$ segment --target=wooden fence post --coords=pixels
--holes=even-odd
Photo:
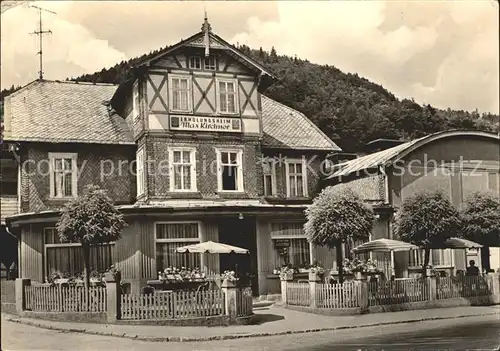
[[[287,285],[289,281],[293,281],[293,273],[289,272],[291,273],[286,272],[288,273],[280,273],[281,291],[281,300],[284,305],[286,305],[288,303],[287,296]]]
[[[19,314],[26,310],[26,296],[25,287],[31,285],[31,280],[26,278],[17,278],[15,281],[15,292],[16,312]]]
[[[430,276],[426,278],[428,282],[429,292],[429,299],[430,301],[434,301],[437,300],[438,296],[437,295],[437,281],[436,276]]]
[[[237,313],[237,289],[235,282],[225,279],[222,283],[221,288],[224,293],[225,315],[229,317],[230,324],[236,323]]]
[[[500,303],[500,274],[498,273],[489,273],[488,276],[490,289],[490,293],[492,298],[492,303],[496,304]]]
[[[362,279],[356,281],[358,297],[359,307],[362,312],[368,310],[369,306],[369,290],[368,283],[367,279]]]
[[[107,321],[111,323],[115,322],[121,318],[121,294],[120,277],[118,276],[114,277],[114,279],[109,276],[106,279],[106,299],[107,304],[106,305]]]
[[[321,277],[317,274],[314,272],[310,272],[309,275],[309,286],[310,292],[309,290],[310,296],[310,307],[313,308],[318,308],[318,302],[316,296],[317,285],[321,282]]]

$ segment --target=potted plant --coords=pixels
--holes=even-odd
[[[325,271],[324,268],[316,264],[314,264],[309,270],[309,281],[320,281],[323,279]]]
[[[234,271],[230,271],[226,270],[221,276],[222,281],[222,285],[226,287],[234,287],[239,279]]]
[[[353,274],[356,280],[365,280],[367,277],[367,273],[376,271],[376,266],[375,262],[371,260],[363,261],[357,258],[350,260],[346,258],[343,263],[347,271]]]
[[[104,274],[104,281],[107,282],[119,282],[121,279],[121,273],[113,264]]]
[[[294,270],[294,269],[289,266],[284,266],[280,271],[280,279],[283,280],[289,281],[293,280]]]

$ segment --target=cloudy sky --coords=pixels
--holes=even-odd
[[[78,1],[36,2],[36,5],[55,11],[56,15],[44,13],[44,25],[54,33],[44,39],[45,79],[59,79],[89,73],[176,42],[200,30],[203,19],[203,10],[206,6],[213,31],[232,43],[243,43],[255,48],[270,49],[273,45],[279,54],[296,55],[316,63],[333,65],[346,72],[354,72],[382,85],[399,97],[413,97],[418,103],[429,103],[437,107],[446,108],[499,112],[499,34],[498,2],[494,0],[428,1],[387,1],[278,1],[197,2],[143,1]],[[29,34],[37,27],[38,12],[24,4],[4,11],[9,2],[2,1],[1,30],[1,87],[26,83],[38,77],[37,37]]]

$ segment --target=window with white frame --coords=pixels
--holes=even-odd
[[[170,168],[170,191],[189,192],[196,191],[196,148],[178,147],[180,148],[169,148],[169,160],[171,161]]]
[[[451,249],[432,249],[430,254],[429,261],[430,266],[445,266],[447,267],[453,265],[452,258],[453,253]],[[425,249],[420,249],[416,250],[411,250],[408,255],[409,255],[409,267],[422,267],[424,263],[425,253]]]
[[[294,267],[303,267],[310,264],[311,255],[310,244],[307,240],[303,227],[304,224],[300,222],[275,222],[270,224],[270,231],[273,244],[274,262],[275,268],[280,267],[286,264],[290,264]]]
[[[56,228],[52,227],[48,227],[43,230],[44,239],[45,263],[46,275],[49,276],[55,272],[69,273],[70,275],[81,274],[84,269],[84,264],[81,243],[65,242],[61,241]],[[90,247],[90,270],[104,271],[114,264],[114,242],[92,246]]]
[[[287,197],[308,197],[307,184],[307,178],[305,160],[301,159],[288,159],[285,161],[286,173]]]
[[[136,170],[137,176],[136,174],[137,188],[137,196],[144,194],[145,188],[144,164],[144,150],[145,149],[141,148],[137,151],[136,156]]]
[[[136,82],[133,85],[133,116],[134,118],[138,118],[140,115],[139,111],[140,109],[140,101],[139,88],[138,81],[134,81]]]
[[[49,153],[50,175],[50,198],[70,198],[77,197],[77,153]]]
[[[238,109],[237,105],[236,80],[229,80],[217,79],[217,85],[218,93],[217,91],[218,100],[218,104],[219,113],[228,114],[236,114]]]
[[[166,268],[171,267],[182,268],[180,267],[193,268],[200,267],[200,253],[177,253],[176,249],[183,246],[200,243],[200,222],[160,222],[155,224],[156,246],[156,262],[158,271],[162,271]]]
[[[204,63],[204,69],[206,70],[210,70],[215,71],[216,69],[216,61],[215,56],[211,56],[213,55],[206,57],[205,56]]]
[[[240,192],[243,191],[243,175],[242,158],[243,150],[232,150],[216,149],[217,156],[218,172],[218,191],[236,191]]]
[[[191,112],[192,105],[191,100],[191,76],[170,76],[170,106],[171,111],[186,112]]]
[[[276,194],[276,171],[275,164],[274,160],[271,160],[265,159],[263,163],[262,162],[263,170],[264,192],[265,197],[266,196],[271,196]]]
[[[190,57],[189,62],[189,68],[194,69],[201,69],[201,58],[198,56],[192,56],[194,57]]]

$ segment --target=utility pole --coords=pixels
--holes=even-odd
[[[56,14],[55,12],[41,8],[37,6],[33,5],[29,7],[37,9],[39,12],[39,26],[38,30],[31,33],[30,34],[38,35],[39,37],[39,49],[38,53],[39,57],[39,80],[43,80],[43,35],[46,34],[52,34],[51,30],[43,30],[42,21],[42,11],[45,11],[49,13]]]

